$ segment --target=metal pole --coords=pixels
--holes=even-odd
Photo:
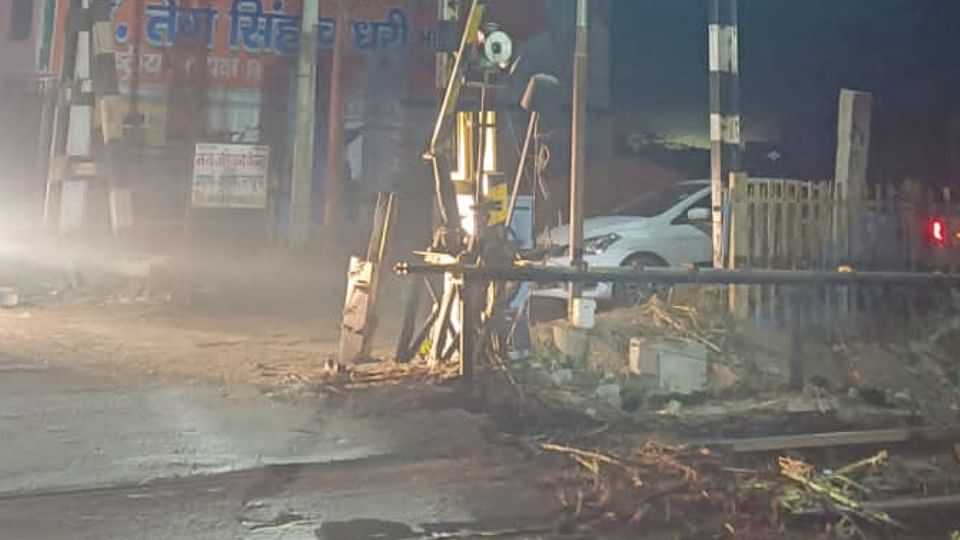
[[[303,4],[299,54],[297,68],[297,101],[296,132],[293,153],[293,170],[290,215],[289,242],[292,247],[302,247],[309,241],[312,218],[312,188],[315,132],[316,98],[316,65],[317,25],[319,17],[319,0],[304,0]]]
[[[468,383],[473,381],[476,369],[475,360],[475,348],[485,346],[477,341],[477,331],[480,326],[479,314],[480,308],[477,288],[478,284],[466,276],[460,276],[459,313],[460,325],[459,334],[459,376]]]
[[[582,282],[693,284],[750,284],[805,285],[809,286],[863,284],[868,285],[892,285],[929,287],[938,286],[960,287],[960,273],[947,274],[916,272],[863,272],[760,270],[714,270],[652,269],[636,270],[620,268],[598,268],[580,271],[564,267],[510,266],[441,265],[400,263],[393,268],[399,275],[447,273],[468,276],[473,280],[494,281],[521,281],[548,283],[577,281]]]
[[[587,97],[588,39],[588,0],[578,0],[576,19],[576,36],[573,75],[573,103],[571,133],[570,215],[569,240],[570,265],[575,269],[583,269],[583,213],[585,158],[585,130]],[[582,285],[578,283],[569,283],[568,318],[572,321],[574,310],[574,301],[581,296]]]
[[[474,131],[476,139],[476,153],[473,161],[474,165],[473,177],[474,185],[473,204],[475,208],[472,215],[473,229],[471,240],[472,245],[479,245],[479,241],[484,235],[484,230],[487,223],[487,211],[481,207],[486,194],[484,190],[484,180],[486,156],[487,110],[486,106],[488,85],[488,77],[486,73],[480,90],[479,112],[474,114]]]
[[[511,191],[511,197],[508,206],[506,219],[505,223],[508,228],[512,228],[512,220],[523,176],[525,171],[527,158],[529,153],[530,144],[533,138],[538,120],[540,114],[536,111],[532,111],[529,119],[528,126],[521,153],[520,159],[515,176]],[[533,192],[537,189],[534,187]]]
[[[709,47],[710,115],[713,261],[715,268],[724,268],[723,248],[724,244],[722,210],[731,172],[739,172],[741,167],[741,126],[739,96],[739,77],[737,0],[709,0],[709,18],[708,23]]]
[[[449,179],[448,150],[440,148],[440,140],[443,133],[457,115],[455,110],[463,80],[461,76],[469,46],[477,42],[477,36],[485,7],[477,0],[472,0],[457,53],[449,70],[450,74],[444,90],[428,147],[421,157],[431,163],[441,220],[446,233],[445,243],[449,250],[459,251],[461,240],[461,223],[456,201],[456,195]]]
[[[338,0],[336,6],[335,42],[332,57],[328,119],[328,130],[326,174],[325,215],[324,221],[333,234],[337,232],[342,222],[345,184],[344,171],[344,128],[343,65],[349,20],[347,1]]]

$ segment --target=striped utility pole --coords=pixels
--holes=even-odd
[[[716,268],[724,267],[724,231],[722,213],[724,199],[729,183],[730,174],[741,170],[742,137],[741,133],[738,45],[737,0],[709,0],[709,16],[708,20],[709,46],[710,116],[712,212],[713,261]]]
[[[83,222],[82,209],[87,189],[87,180],[74,178],[71,167],[76,163],[89,163],[92,158],[92,131],[94,120],[94,101],[91,54],[92,38],[92,18],[90,14],[90,0],[71,0],[64,6],[67,10],[67,25],[62,70],[60,76],[60,93],[55,121],[51,157],[53,164],[47,180],[44,207],[44,222],[49,226],[62,230],[78,228]],[[69,191],[69,198],[77,201],[78,210],[67,223],[61,219],[61,201]]]

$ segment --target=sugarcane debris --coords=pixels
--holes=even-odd
[[[577,465],[557,485],[557,496],[565,512],[566,526],[575,524],[579,532],[605,525],[636,526],[642,523],[645,528],[666,528],[684,538],[728,537],[765,538],[780,537],[784,531],[811,526],[810,517],[814,516],[838,538],[867,538],[871,532],[885,529],[895,532],[906,532],[909,526],[888,513],[884,504],[892,500],[881,491],[874,492],[875,483],[888,472],[890,456],[886,450],[832,469],[822,468],[795,456],[765,458],[749,467],[733,467],[726,465],[735,455],[714,449],[649,440],[631,450],[615,452],[581,448],[550,442],[540,442],[542,452],[565,455]]]
[[[866,509],[858,498],[868,494],[870,491],[848,476],[865,469],[878,466],[887,460],[887,451],[883,451],[874,456],[855,462],[831,472],[818,472],[814,466],[800,460],[782,456],[778,460],[781,475],[793,481],[804,489],[787,489],[778,501],[781,507],[791,513],[799,513],[812,507],[828,504],[845,518],[860,518],[875,524],[904,529],[904,525],[884,512]]]
[[[566,455],[579,465],[576,476],[567,478],[558,488],[558,497],[570,520],[578,523],[582,527],[617,523],[629,526],[678,523],[677,517],[689,515],[699,508],[722,509],[727,499],[720,484],[715,484],[721,465],[720,460],[710,449],[666,444],[650,440],[623,456],[551,443],[541,443],[541,450]],[[724,519],[715,524],[725,530],[736,530],[736,520]]]
[[[686,339],[698,342],[717,354],[723,354],[724,350],[711,338],[710,331],[703,328],[701,322],[702,318],[698,314],[696,308],[686,306],[666,304],[655,297],[641,307],[641,314],[645,315],[655,322],[655,324],[669,327]],[[715,328],[712,333],[716,333]]]
[[[638,487],[642,485],[642,481],[637,475],[638,470],[634,467],[617,458],[597,452],[564,446],[550,443],[542,443],[541,447],[543,450],[567,454],[588,471],[594,475],[600,475],[600,464],[616,467],[630,474],[634,485]]]

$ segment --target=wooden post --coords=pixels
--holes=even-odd
[[[843,89],[839,96],[838,138],[835,179],[838,195],[834,215],[834,249],[838,250],[837,254],[845,264],[852,264],[851,229],[856,227],[860,221],[857,206],[865,196],[871,126],[872,94]],[[839,298],[838,308],[841,315],[846,316],[850,310],[849,287],[839,287],[837,291]]]
[[[758,255],[757,248],[758,243],[756,232],[759,227],[759,206],[757,203],[757,194],[758,186],[747,183],[745,191],[747,198],[747,217],[749,226],[746,231],[741,231],[748,241],[746,246],[747,256],[746,264],[750,267],[754,266],[757,260]],[[750,306],[751,314],[755,312],[759,303],[759,287],[747,287],[748,295],[748,305]]]
[[[815,233],[814,228],[815,224],[813,199],[815,195],[814,186],[812,182],[807,182],[800,190],[801,206],[799,210],[799,233],[801,242],[800,263],[800,268],[806,269],[810,267],[814,259],[815,241]]]
[[[786,256],[785,263],[787,269],[797,270],[803,251],[803,239],[801,235],[802,204],[801,197],[801,186],[793,182],[785,184],[786,238]],[[795,288],[787,287],[784,294],[785,304],[784,315],[787,325],[793,325],[796,320],[801,320],[802,313],[798,295]]]
[[[866,177],[868,162],[871,130],[872,94],[844,89],[840,93],[839,103],[838,136],[835,181],[839,189],[840,203],[847,201],[861,201],[866,194]],[[835,211],[835,239],[840,242],[839,248],[843,256],[849,257],[851,248],[850,241],[850,227],[857,223],[856,211]]]
[[[771,269],[775,268],[776,263],[775,242],[776,235],[775,222],[776,209],[775,204],[775,185],[770,182],[764,182],[765,207],[766,221],[764,255],[766,262],[766,268]],[[766,316],[768,320],[772,320],[775,314],[774,285],[765,285]]]
[[[729,268],[734,269],[743,268],[747,266],[749,236],[747,196],[747,188],[748,180],[745,173],[730,173],[730,200],[731,208],[730,241],[729,250],[730,254]],[[729,287],[729,307],[731,315],[738,319],[746,319],[749,314],[749,286],[741,285],[734,285]]]
[[[762,249],[763,234],[765,230],[765,216],[762,191],[764,186],[758,183],[748,188],[751,193],[752,211],[751,233],[753,238],[751,248],[751,265],[757,267],[763,267],[766,263]]]
[[[811,253],[811,264],[813,268],[819,269],[823,269],[824,245],[825,240],[824,231],[824,222],[827,221],[824,205],[823,196],[825,190],[823,185],[817,184],[811,186],[811,198],[812,200],[810,212],[810,230],[812,234]]]
[[[908,260],[908,270],[912,271],[916,270],[919,256],[918,247],[921,232],[917,222],[923,203],[922,189],[918,182],[909,177],[904,179],[901,190],[904,207],[903,216],[904,225],[906,232],[906,256]]]
[[[784,183],[781,179],[771,182],[772,204],[772,214],[773,220],[771,233],[773,268],[778,269],[784,268],[785,247],[784,243],[786,226],[785,213],[786,207],[784,199]],[[783,305],[782,288],[776,284],[770,287],[771,293],[771,302],[772,320],[778,322]]]
[[[792,209],[791,216],[791,225],[790,236],[791,250],[790,269],[796,270],[800,268],[800,265],[803,258],[804,249],[804,240],[802,228],[803,212],[804,203],[803,196],[803,186],[794,184],[790,186],[790,196],[789,198]]]

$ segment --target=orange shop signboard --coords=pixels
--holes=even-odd
[[[141,0],[116,0],[112,10],[119,76],[122,81],[130,79],[137,63],[134,57],[135,43],[139,42],[141,48],[139,66],[142,83],[169,81],[171,59],[180,50],[189,51],[187,71],[198,58],[206,58],[209,85],[244,88],[259,87],[266,67],[273,62],[293,62],[299,47],[301,20],[301,0]],[[403,1],[369,0],[351,4],[349,55],[356,55],[375,50],[403,49],[413,45],[422,46],[422,40],[412,38],[411,17]],[[317,26],[320,50],[332,48],[336,30],[333,15],[334,0],[324,0]],[[138,2],[144,11],[138,14]]]

